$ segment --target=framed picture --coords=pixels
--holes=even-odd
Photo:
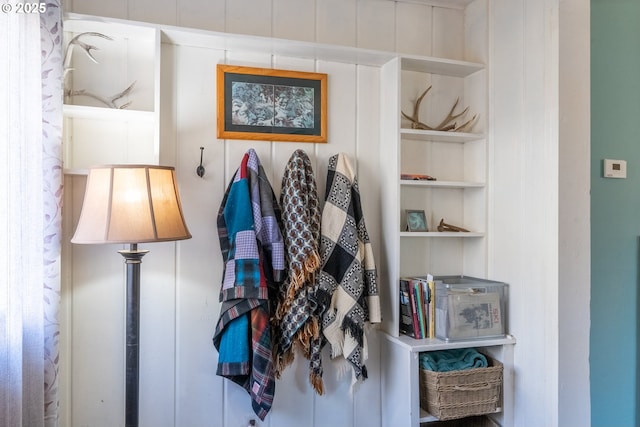
[[[424,210],[406,210],[407,230],[413,232],[424,232],[428,231],[426,216]]]
[[[227,65],[219,64],[217,68],[217,136],[221,139],[230,139],[311,142],[322,143],[327,142],[327,74]]]

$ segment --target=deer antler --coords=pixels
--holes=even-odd
[[[474,114],[474,116],[466,122],[461,125],[457,127],[455,131],[460,132],[470,132],[472,128],[475,124],[478,118],[477,114]]]
[[[454,103],[446,117],[436,126],[431,126],[419,121],[419,111],[422,100],[433,86],[429,86],[416,100],[414,107],[413,115],[411,116],[401,111],[402,116],[410,121],[412,129],[417,129],[443,131],[449,131],[462,132],[469,131],[475,123],[477,119],[477,115],[475,115],[469,120],[458,126],[454,120],[463,116],[468,112],[469,108],[468,106],[462,111],[456,114],[454,112],[459,102],[459,97]]]
[[[469,107],[467,107],[461,112],[457,114],[453,114],[457,105],[459,101],[458,97],[447,115],[440,124],[435,127],[438,130],[446,131],[451,130],[456,130],[456,123],[451,124],[449,123],[459,117],[463,116],[468,111]]]
[[[80,40],[83,37],[87,36],[91,36],[100,37],[109,40],[113,40],[112,38],[101,33],[95,32],[84,32],[77,35],[70,40],[66,49],[63,63],[67,66],[71,56],[73,46],[76,45],[82,48],[90,59],[96,64],[99,62],[92,56],[91,50],[100,50],[96,46],[90,45]]]
[[[448,231],[451,232],[470,232],[467,229],[460,227],[448,224],[444,222],[444,219],[442,219],[437,227],[438,232],[443,232]]]
[[[64,70],[63,77],[65,81],[68,72],[74,70],[70,66],[74,46],[79,46],[94,63],[98,64],[98,62],[92,53],[92,50],[99,50],[99,48],[82,41],[81,38],[89,36],[98,37],[108,40],[114,40],[110,37],[99,32],[84,32],[77,35],[70,40],[67,46],[63,60]],[[132,90],[136,82],[135,81],[124,90],[110,97],[105,97],[88,91],[84,89],[76,90],[65,89],[64,93],[66,97],[75,96],[87,96],[95,99],[103,103],[109,107],[119,109],[124,109],[130,106],[131,101],[119,106],[116,105],[116,101],[129,94]]]
[[[401,111],[401,114],[413,123],[411,125],[413,129],[434,130],[435,129],[419,121],[419,111],[422,100],[431,89],[433,86],[429,86],[417,99],[415,103],[414,108],[413,115],[409,116],[405,113]]]
[[[83,89],[79,90],[66,90],[65,93],[68,96],[85,96],[90,97],[99,101],[111,108],[120,109],[125,109],[132,103],[130,101],[120,106],[116,105],[116,101],[129,94],[132,90],[136,82],[134,81],[131,85],[124,90],[110,97],[104,97],[93,93]]]

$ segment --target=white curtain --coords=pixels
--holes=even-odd
[[[63,57],[62,48],[63,44],[61,0],[47,0],[46,5],[46,12],[40,15],[42,100],[42,149],[43,153],[42,166],[43,200],[43,265],[44,269],[43,286],[44,372],[44,418],[46,427],[56,427],[58,423],[58,411],[59,407],[58,386],[59,337],[60,331],[58,317],[60,302],[60,286],[62,219],[62,186],[63,182],[62,153]]]
[[[62,102],[62,72],[61,57],[62,35],[60,1],[47,1],[44,13],[18,13],[18,2],[2,2],[0,17],[0,57],[4,58],[0,70],[0,281],[0,420],[1,426],[24,427],[56,426],[58,417],[57,377],[58,369],[58,311],[60,295],[60,213],[62,190],[61,145]]]

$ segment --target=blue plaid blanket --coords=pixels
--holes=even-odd
[[[275,391],[275,374],[272,358],[272,341],[270,325],[270,295],[274,298],[278,282],[282,281],[285,275],[284,247],[281,231],[281,213],[274,193],[255,151],[251,148],[243,157],[241,164],[227,188],[217,216],[217,225],[224,267],[220,299],[222,306],[212,341],[219,353],[217,375],[225,377],[243,387],[251,395],[253,411],[263,421],[272,406]]]

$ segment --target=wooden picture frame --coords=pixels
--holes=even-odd
[[[424,210],[406,210],[407,231],[414,232],[428,232],[428,226],[426,216]]]
[[[217,138],[222,139],[233,139],[327,143],[327,74],[218,64],[217,69]]]

